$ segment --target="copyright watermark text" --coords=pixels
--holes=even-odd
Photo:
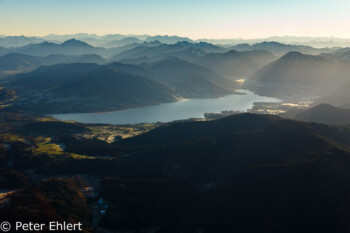
[[[49,224],[43,223],[34,223],[30,222],[26,223],[18,221],[11,225],[9,222],[5,221],[1,223],[0,224],[0,231],[5,232],[9,232],[11,229],[17,231],[21,230],[22,231],[27,231],[29,232],[34,231],[32,232],[41,231],[47,229],[50,231],[56,231],[60,232],[65,231],[82,231],[82,223],[76,223],[60,222],[54,221],[47,223]]]
[[[4,232],[6,232],[10,231],[11,227],[11,224],[9,222],[5,221],[1,223],[0,226],[0,230]]]

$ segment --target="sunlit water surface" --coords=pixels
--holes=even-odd
[[[275,98],[260,96],[246,90],[237,90],[243,95],[237,94],[230,95],[223,97],[211,99],[188,99],[176,102],[162,104],[158,105],[135,108],[118,111],[99,113],[80,113],[58,114],[52,116],[60,120],[75,121],[85,123],[97,123],[120,124],[154,123],[157,122],[168,122],[178,120],[193,118],[203,118],[205,113],[219,113],[222,111],[230,110],[239,111],[246,111],[252,107],[254,102],[279,102],[280,100]]]

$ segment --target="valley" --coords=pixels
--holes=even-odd
[[[196,40],[181,36],[128,35],[114,34],[102,36],[82,33],[71,35],[50,35],[38,37],[0,37],[0,90],[0,218],[13,223],[17,221],[40,223],[57,222],[81,223],[85,233],[131,232],[168,233],[267,232],[272,233],[349,232],[350,202],[349,176],[350,162],[350,113],[348,87],[350,80],[349,48],[336,47],[349,42],[334,38],[334,42],[327,42],[320,38],[318,42],[293,43],[289,37],[275,38],[283,41],[257,40],[238,40],[234,43],[223,40]],[[330,44],[334,47],[313,47],[309,44]]]
[[[252,107],[255,102],[279,102],[279,99],[255,95],[254,93],[244,90],[237,90],[237,94],[217,98],[205,99],[184,99],[173,103],[169,103],[146,107],[136,108],[118,111],[102,113],[54,114],[53,117],[62,120],[74,121],[86,123],[98,123],[121,124],[155,123],[160,122],[169,122],[177,120],[183,120],[195,118],[199,119],[204,117],[204,113],[208,112],[215,113],[227,110],[233,110],[245,112]]]

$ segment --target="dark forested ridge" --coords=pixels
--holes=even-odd
[[[312,108],[300,111],[290,112],[284,115],[284,116],[299,120],[301,120],[309,122],[315,122],[329,124],[345,125],[349,125],[350,123],[350,111],[349,109],[345,109],[327,104],[319,104],[319,105],[312,107]]]
[[[132,229],[137,223],[142,227],[160,225],[160,232],[166,232],[186,229],[190,232],[203,228],[204,232],[285,232],[308,232],[312,231],[325,232],[336,229],[340,232],[346,232],[348,228],[346,206],[350,204],[348,196],[349,190],[341,184],[349,179],[346,171],[350,165],[349,149],[328,138],[324,134],[333,134],[335,130],[320,130],[322,126],[281,119],[252,115],[241,115],[212,122],[196,122],[180,123],[160,128],[130,140],[130,143],[143,145],[156,144],[135,155],[126,157],[123,162],[127,164],[127,179],[106,179],[103,194],[119,207],[119,221],[116,225],[111,222],[116,213],[111,209],[110,215],[105,218],[103,222],[106,226],[124,229]],[[343,206],[333,201],[342,199]],[[339,218],[333,218],[334,213],[341,213]],[[135,167],[135,172],[131,172],[131,167]],[[137,220],[131,221],[135,216]]]
[[[350,202],[349,190],[344,184],[350,182],[350,178],[347,172],[350,168],[350,130],[346,128],[284,119],[276,116],[245,114],[241,114],[212,121],[191,121],[165,124],[144,134],[109,144],[104,144],[95,139],[89,140],[69,137],[85,132],[93,126],[73,123],[65,125],[65,130],[59,130],[63,125],[49,123],[58,130],[44,131],[48,123],[36,123],[35,130],[30,120],[20,129],[10,129],[23,137],[34,129],[36,135],[51,135],[56,143],[63,143],[67,146],[64,153],[87,154],[111,155],[107,158],[99,157],[92,159],[82,158],[76,159],[53,156],[45,157],[44,154],[34,156],[27,145],[9,142],[2,142],[13,146],[11,150],[2,150],[1,164],[6,167],[7,161],[14,157],[13,169],[21,171],[35,168],[40,175],[87,174],[101,178],[100,195],[109,206],[106,214],[102,216],[100,226],[113,231],[133,231],[149,229],[156,229],[160,232],[196,232],[200,230],[204,232],[296,232],[329,232],[333,230],[346,233],[349,229],[348,221]],[[22,205],[36,211],[36,219],[44,218],[42,206],[33,207],[40,192],[45,198],[45,205],[50,206],[50,215],[44,219],[54,219],[59,216],[74,215],[73,219],[81,219],[87,226],[91,220],[88,214],[80,211],[86,207],[85,199],[76,198],[74,181],[51,181],[32,186],[27,184],[27,179],[13,173],[8,179],[16,179],[19,185],[27,188],[13,196],[11,211],[13,216],[19,216],[18,208]],[[66,192],[52,196],[46,196],[53,184],[61,190],[72,189],[72,192]],[[67,202],[74,204],[79,212],[62,208],[63,202],[56,206],[55,199]],[[26,189],[36,191],[32,194]],[[35,195],[34,199],[28,195]]]
[[[52,113],[55,112],[85,112],[121,109],[129,107],[157,104],[164,102],[176,101],[176,93],[169,87],[157,81],[148,78],[119,71],[115,72],[105,67],[90,63],[74,63],[72,64],[61,64],[50,66],[43,66],[37,69],[32,72],[19,75],[12,85],[15,89],[19,89],[19,93],[25,96],[30,95],[33,91],[38,93],[36,102],[29,102],[27,111]],[[20,104],[16,107],[26,107]]]

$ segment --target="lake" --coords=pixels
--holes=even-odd
[[[237,90],[240,94],[235,94],[213,99],[188,99],[170,103],[166,103],[158,105],[135,108],[117,111],[100,113],[82,113],[60,114],[51,115],[60,120],[71,121],[75,121],[83,123],[97,123],[120,124],[154,123],[159,122],[168,122],[178,120],[193,118],[203,118],[205,113],[219,113],[226,110],[231,111],[246,111],[252,107],[254,102],[280,102],[280,100],[275,98],[260,96],[253,93],[247,90]]]

